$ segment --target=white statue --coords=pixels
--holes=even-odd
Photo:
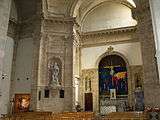
[[[52,66],[51,70],[52,68],[52,77],[51,81],[52,79],[51,83],[56,83],[54,84],[59,85],[59,77],[58,79],[59,73],[59,68],[57,62],[55,62]]]

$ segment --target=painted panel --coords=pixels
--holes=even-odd
[[[110,89],[116,89],[116,92],[117,96],[126,95],[128,94],[128,83],[127,72],[126,67],[108,67],[106,68],[100,68],[99,71],[99,75],[100,95],[110,96]]]

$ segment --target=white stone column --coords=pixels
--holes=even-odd
[[[75,105],[77,105],[79,101],[78,99],[79,99],[78,95],[79,97],[79,76],[75,76]]]
[[[159,13],[160,5],[160,0],[148,0],[150,1],[150,5],[152,18],[152,22],[153,26],[154,36],[156,47],[156,55],[155,55],[157,59],[158,68],[159,76],[160,74],[160,21],[159,23],[160,19],[160,11]],[[160,83],[160,80],[159,81]]]
[[[11,0],[4,0],[0,1],[0,117],[1,115],[1,114],[5,114],[8,112],[6,111],[8,106],[7,107],[4,103],[6,102],[3,100],[6,100],[1,98],[5,98],[4,93],[3,91],[5,90],[3,86],[3,79],[6,79],[3,77],[2,79],[3,71],[4,65],[3,67],[5,52],[5,45],[7,38],[7,34],[8,26],[9,18],[10,10]]]

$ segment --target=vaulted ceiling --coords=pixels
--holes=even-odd
[[[82,18],[84,17],[86,13],[90,11],[92,9],[93,9],[100,4],[102,4],[104,2],[114,2],[118,3],[123,4],[131,8],[137,6],[135,5],[133,0],[75,0],[75,2],[72,7],[73,9],[71,11],[71,16],[77,17],[76,16],[78,15],[76,14],[81,14]]]
[[[81,29],[85,29],[84,31],[92,30],[96,30],[113,28],[131,26],[136,24],[137,23],[133,20],[132,19],[132,14],[131,9],[136,7],[133,0],[77,0],[73,5],[71,10],[70,13],[71,13],[70,16],[72,16],[76,18],[76,20],[81,27]],[[123,24],[123,25],[120,24],[124,23]],[[99,28],[99,29],[96,28],[100,27]],[[111,16],[110,18],[108,17]],[[113,10],[113,14],[112,12]],[[98,18],[100,19],[97,19]]]
[[[127,6],[128,8],[132,8],[135,7],[133,0],[12,0],[16,2],[15,3],[17,8],[18,18],[20,20],[24,20],[30,18],[36,14],[38,10],[37,8],[37,4],[41,2],[42,4],[42,8],[41,8],[43,13],[45,14],[45,13],[49,14],[48,13],[54,16],[62,17],[75,17],[78,23],[81,24],[85,17],[98,6],[106,2],[115,3],[121,4]]]

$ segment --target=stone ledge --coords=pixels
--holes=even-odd
[[[107,35],[117,34],[121,33],[134,32],[137,30],[137,26],[133,26],[129,27],[117,28],[111,29],[101,30],[99,31],[85,32],[80,33],[81,35],[80,34],[81,38],[96,36]]]

